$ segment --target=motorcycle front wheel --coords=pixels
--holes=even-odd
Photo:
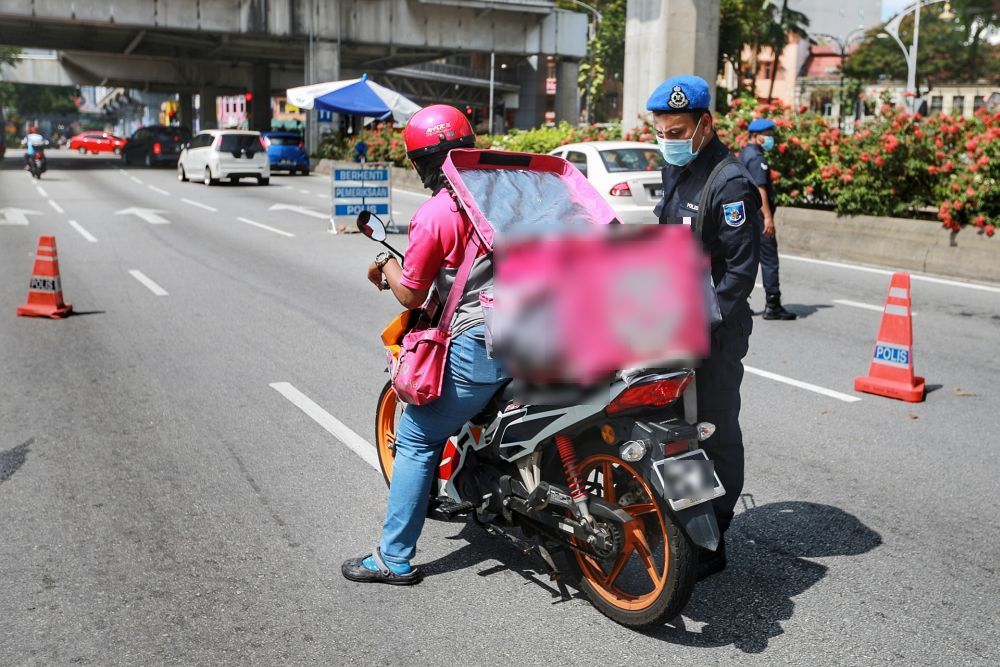
[[[659,625],[677,616],[688,602],[697,579],[697,552],[695,546],[673,520],[666,503],[635,468],[614,455],[595,453],[580,460],[578,471],[587,491],[619,506],[634,518],[628,524],[611,526],[618,549],[607,557],[591,556],[575,550],[569,560],[579,575],[579,587],[598,611],[620,624],[634,629]]]

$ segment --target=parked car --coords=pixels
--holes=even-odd
[[[95,154],[100,153],[109,153],[120,154],[122,148],[125,144],[126,140],[109,133],[92,131],[78,134],[72,137],[69,141],[69,149],[77,151],[82,154],[91,153]]]
[[[270,170],[267,147],[261,133],[254,131],[226,130],[207,130],[196,135],[180,154],[177,165],[178,180],[185,181],[191,179],[200,180],[207,185],[214,185],[224,178],[234,183],[245,177],[254,177],[261,186],[269,183]]]
[[[656,223],[653,209],[662,197],[662,186],[661,171],[664,161],[656,145],[637,142],[617,141],[595,141],[561,146],[549,153],[567,160],[579,169],[609,203],[623,223]]]
[[[310,161],[301,135],[294,132],[271,131],[263,133],[267,150],[268,158],[271,169],[287,170],[291,173],[300,173],[307,176],[310,172]]]
[[[165,163],[176,163],[183,145],[190,140],[191,134],[187,128],[171,127],[160,125],[152,125],[139,129],[130,137],[121,151],[122,160],[125,165],[138,164],[143,164],[148,167]]]

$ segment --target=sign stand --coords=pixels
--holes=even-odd
[[[367,210],[383,218],[390,216],[392,185],[391,162],[381,162],[358,163],[352,162],[334,162],[331,171],[331,233],[336,234],[338,226],[343,225],[348,229],[353,229],[358,214],[363,210]],[[390,231],[399,233],[390,217]]]

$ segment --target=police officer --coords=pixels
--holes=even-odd
[[[760,242],[760,262],[766,301],[763,318],[767,320],[795,320],[797,316],[782,307],[779,280],[779,265],[777,243],[774,221],[776,205],[771,172],[764,155],[774,147],[775,124],[772,120],[759,118],[751,122],[748,128],[750,139],[740,153],[739,157],[759,189],[762,200],[761,210],[763,221]]]
[[[752,323],[748,301],[758,270],[759,242],[760,192],[742,165],[715,134],[711,112],[709,86],[704,80],[690,74],[665,80],[649,97],[646,108],[653,113],[657,141],[666,164],[662,172],[663,198],[655,210],[661,224],[691,223],[702,213],[701,241],[711,260],[711,271],[722,320],[713,324],[710,355],[697,372],[698,418],[716,424],[715,434],[703,443],[727,492],[714,503],[715,514],[723,536],[730,523],[743,486],[744,454],[739,420],[742,361],[747,352]],[[725,542],[714,552],[702,552],[699,564],[699,579],[720,571],[726,567]]]

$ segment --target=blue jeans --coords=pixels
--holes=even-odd
[[[482,410],[504,381],[504,375],[498,361],[487,358],[484,329],[480,326],[452,339],[441,397],[429,404],[422,406],[407,405],[397,427],[396,450],[380,549],[385,562],[399,565],[408,564],[415,554],[417,541],[422,530],[428,508],[431,485],[435,481],[440,454],[448,438],[455,434],[467,421]]]

